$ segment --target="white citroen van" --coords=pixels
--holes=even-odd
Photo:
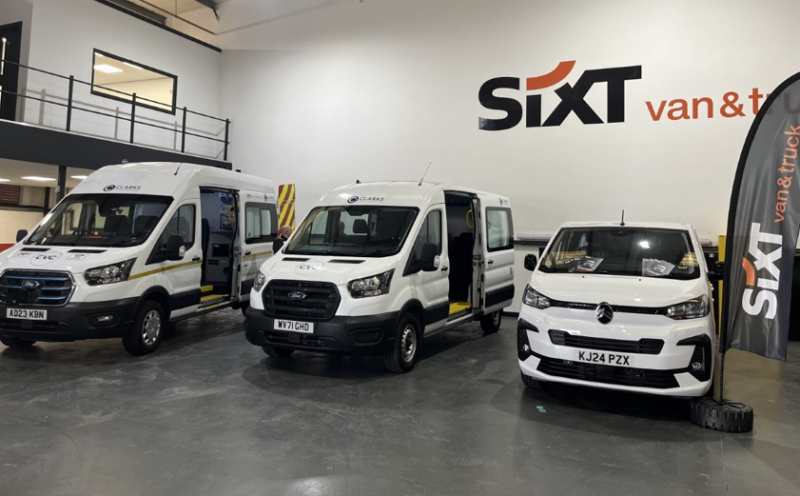
[[[30,347],[37,341],[66,341],[101,338],[122,338],[126,350],[138,356],[157,349],[166,324],[228,306],[246,307],[258,267],[270,254],[277,227],[276,195],[271,181],[206,166],[171,163],[141,163],[104,167],[83,181],[52,210],[30,234],[19,232],[17,245],[0,254],[0,342],[11,347]]]
[[[542,388],[548,381],[679,397],[693,397],[705,395],[712,386],[715,329],[708,274],[700,243],[691,225],[644,223],[571,223],[562,226],[548,245],[540,263],[533,254],[526,257],[525,266],[534,272],[523,295],[518,324],[518,356],[523,382],[530,388]]]
[[[479,319],[485,333],[499,330],[502,310],[513,302],[513,225],[509,200],[505,197],[450,185],[403,182],[378,182],[349,185],[331,190],[321,198],[280,252],[262,265],[254,286],[247,315],[246,338],[273,357],[287,357],[297,350],[358,355],[384,355],[387,368],[394,372],[407,372],[415,366],[421,339],[456,326]]]

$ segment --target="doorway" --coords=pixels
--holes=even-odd
[[[22,37],[22,21],[11,24],[0,26],[0,119],[7,120],[16,120],[17,100],[19,69]]]
[[[203,254],[201,287],[202,291],[201,303],[209,304],[219,300],[229,300],[233,294],[234,270],[234,264],[237,230],[237,219],[236,198],[234,193],[229,191],[206,189],[201,189],[201,235]]]
[[[460,317],[465,314],[471,312],[472,306],[471,290],[473,283],[473,254],[475,243],[475,224],[473,210],[473,200],[470,194],[454,192],[445,192],[445,203],[447,220],[448,254],[450,266],[449,283],[450,319]]]

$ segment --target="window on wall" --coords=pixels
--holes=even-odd
[[[95,50],[93,57],[92,86],[92,94],[125,102],[131,102],[135,93],[137,106],[144,107],[175,114],[177,90],[177,76],[170,74],[106,52]]]
[[[513,249],[513,227],[510,210],[505,208],[487,208],[486,215],[487,243],[489,252],[508,249]]]
[[[277,238],[277,210],[275,205],[259,203],[247,203],[245,206],[245,222],[246,242],[250,244],[267,242],[272,241]]]

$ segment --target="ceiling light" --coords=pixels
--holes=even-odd
[[[116,73],[123,72],[123,70],[113,66],[106,64],[97,64],[93,66],[95,70],[105,73],[110,74]]]
[[[0,177],[0,182],[7,182],[11,181],[9,179],[1,178]]]
[[[143,70],[143,68],[139,66],[127,62],[123,62],[124,65],[140,70]]]
[[[77,175],[75,176],[71,176],[72,179],[83,180],[87,179],[89,177],[85,175]]]
[[[649,241],[645,240],[641,241],[640,240],[639,246],[645,249],[650,249],[650,246]]]
[[[20,179],[31,181],[40,182],[47,182],[56,181],[56,179],[44,177],[36,176],[24,176]]]

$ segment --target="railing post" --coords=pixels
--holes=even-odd
[[[74,76],[70,74],[69,80],[68,97],[67,112],[66,131],[70,132],[71,128],[72,110],[73,100],[74,80]]]
[[[132,98],[131,117],[130,124],[130,143],[134,143],[134,134],[136,106],[136,93],[132,93]]]
[[[182,136],[181,153],[185,153],[186,135],[187,113],[187,107],[183,107],[183,112]]]
[[[225,123],[225,134],[224,155],[224,161],[228,160],[229,135],[230,120],[231,119],[226,119]]]

